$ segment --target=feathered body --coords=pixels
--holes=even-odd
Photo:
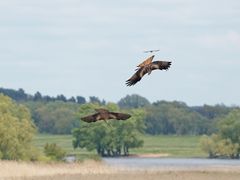
[[[152,62],[139,67],[140,68],[136,69],[137,72],[130,78],[126,81],[126,85],[129,86],[135,85],[136,83],[142,79],[142,78],[146,73],[151,74],[152,71],[155,70],[159,69],[160,70],[168,70],[171,65],[171,62],[167,61],[154,61]]]
[[[102,108],[100,109],[96,109],[94,110],[98,112],[97,113],[87,116],[80,118],[84,121],[89,123],[94,122],[101,120],[105,120],[104,121],[111,119],[121,120],[125,120],[131,117],[131,115],[129,114],[120,113],[116,112],[112,112]]]
[[[139,66],[139,68],[149,64],[153,62],[152,61],[154,57],[154,55],[152,55],[152,56],[143,61],[142,63],[137,66],[138,68]],[[137,68],[136,70],[138,70]]]

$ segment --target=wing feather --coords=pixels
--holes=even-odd
[[[140,81],[143,76],[147,73],[147,67],[145,66],[140,68],[139,68],[135,74],[130,78],[126,81],[126,85],[129,86],[131,86],[135,84],[139,81]]]
[[[159,69],[160,70],[165,70],[169,69],[170,65],[171,67],[171,62],[165,61],[156,61],[152,62],[151,66],[151,70]]]
[[[114,118],[112,119],[121,120],[125,120],[130,118],[132,116],[130,114],[120,113],[114,112],[110,112],[110,117]]]
[[[82,120],[89,123],[98,121],[100,118],[100,114],[99,113],[95,113],[95,114],[83,117],[80,119]]]

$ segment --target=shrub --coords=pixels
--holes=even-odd
[[[60,161],[63,160],[64,156],[65,158],[66,153],[62,148],[58,146],[54,143],[49,144],[47,143],[44,147],[44,151],[45,155],[51,159],[52,160]]]

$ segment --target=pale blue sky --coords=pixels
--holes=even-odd
[[[45,95],[65,94],[67,97],[81,95],[85,97],[92,96],[97,96],[101,99],[115,102],[128,94],[138,94],[144,96],[152,102],[158,100],[165,100],[170,101],[174,100],[183,101],[190,105],[214,104],[221,103],[228,105],[240,105],[239,81],[240,73],[240,1],[236,0],[124,0],[120,1],[104,0],[0,0],[0,87],[17,89],[22,88],[27,92],[32,94],[38,91]],[[160,48],[160,52],[156,54],[155,60],[169,60],[173,62],[169,71],[165,72],[155,71],[150,76],[146,76],[133,87],[126,87],[125,82],[134,72],[135,66],[148,56],[142,51]]]

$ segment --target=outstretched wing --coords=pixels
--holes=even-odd
[[[115,112],[111,112],[109,113],[111,118],[112,119],[121,120],[125,120],[130,118],[132,116],[129,114],[119,113]]]
[[[157,49],[155,50],[149,50],[143,52],[145,53],[150,53],[159,51],[161,50]]]
[[[170,68],[171,64],[171,62],[165,61],[154,61],[153,63],[152,61],[151,67],[150,65],[151,70],[159,69],[160,70],[168,70]]]
[[[95,114],[83,117],[80,119],[82,120],[89,123],[98,121],[98,119],[99,121],[101,117],[99,113],[95,113]]]
[[[95,111],[99,113],[108,113],[109,111],[107,109],[101,108],[96,108]]]
[[[154,57],[154,55],[152,55],[152,56],[143,61],[142,63],[137,66],[138,67],[142,67],[151,63],[152,63],[152,61]],[[136,70],[138,70],[137,68]]]
[[[126,81],[126,85],[128,86],[131,86],[135,84],[139,81],[141,80],[141,79],[148,71],[146,66],[142,66],[144,67],[139,68],[135,74],[130,78]]]

